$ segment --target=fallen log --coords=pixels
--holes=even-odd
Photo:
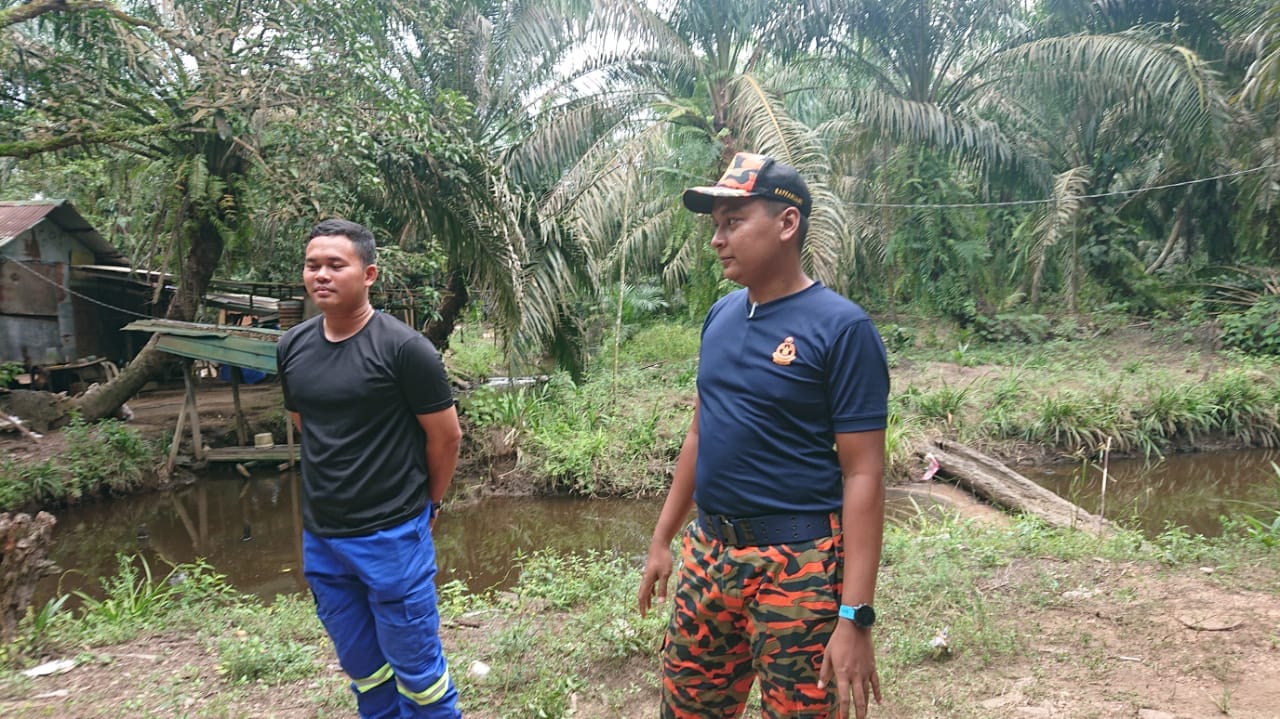
[[[1076,528],[1095,534],[1108,534],[1112,530],[1104,519],[1085,510],[1017,473],[999,461],[974,449],[958,443],[935,439],[925,449],[917,452],[928,462],[937,461],[937,473],[953,478],[959,485],[1001,507],[1038,516],[1052,526]]]

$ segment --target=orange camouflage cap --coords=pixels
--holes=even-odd
[[[728,168],[715,185],[688,188],[682,195],[685,207],[696,213],[710,214],[715,199],[731,197],[758,197],[779,201],[793,205],[806,217],[810,214],[812,202],[807,185],[794,168],[769,156],[759,154],[740,152],[734,156]]]

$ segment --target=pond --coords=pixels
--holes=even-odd
[[[1113,460],[1108,463],[1105,508],[1106,517],[1153,537],[1171,525],[1185,527],[1189,533],[1215,537],[1221,530],[1220,516],[1259,515],[1280,506],[1280,480],[1272,464],[1280,464],[1280,453],[1272,449],[1172,455],[1150,463],[1140,459]],[[1089,463],[1022,470],[1023,474],[1096,515],[1103,505],[1102,467],[1095,456]]]
[[[188,562],[203,556],[237,588],[269,600],[277,595],[305,591],[300,562],[300,519],[297,475],[269,472],[248,481],[229,468],[208,469],[194,485],[172,492],[136,496],[59,512],[52,559],[69,572],[46,580],[38,592],[45,598],[77,589],[96,590],[98,577],[114,574],[117,553],[143,553],[159,573],[167,571],[165,563]],[[608,552],[634,558],[638,571],[663,499],[530,498],[494,498],[449,506],[435,528],[441,583],[461,579],[472,591],[511,587],[519,576],[518,555],[546,549],[557,552]],[[1280,462],[1277,453],[1258,451],[1175,456],[1149,468],[1140,461],[1111,462],[1108,468],[1107,516],[1155,535],[1170,521],[1209,536],[1218,531],[1218,515],[1249,510],[1254,501],[1276,506],[1280,487],[1270,462]],[[1096,513],[1101,495],[1101,470],[1096,467],[1065,466],[1022,471],[1027,476]],[[891,522],[914,516],[922,497],[891,490],[887,509]]]

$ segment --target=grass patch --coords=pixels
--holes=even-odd
[[[140,488],[151,474],[155,459],[155,449],[134,429],[121,421],[110,419],[91,424],[76,417],[63,430],[67,446],[59,456],[38,462],[21,462],[11,459],[0,460],[0,512],[32,505],[51,508],[75,503],[89,496],[121,495]]]
[[[1026,676],[1071,671],[1096,680],[1109,661],[1104,632],[1112,619],[1096,621],[1080,609],[1104,601],[1109,612],[1152,617],[1153,588],[1166,581],[1192,581],[1271,595],[1280,590],[1280,555],[1240,525],[1211,540],[1173,528],[1148,543],[1135,533],[1123,532],[1102,539],[1019,516],[1003,527],[945,515],[928,515],[887,528],[877,605],[883,620],[876,630],[878,666],[890,699],[901,716],[933,716],[946,704],[948,716],[972,717],[979,701],[1001,692],[1002,672]],[[318,715],[350,714],[353,704],[343,675],[331,666],[332,649],[306,594],[281,597],[269,605],[252,598],[227,599],[215,575],[176,587],[207,587],[207,591],[170,591],[168,579],[130,562],[104,583],[111,601],[137,611],[112,611],[107,622],[99,605],[47,619],[41,656],[79,656],[77,715],[110,717],[108,706],[94,704],[95,683],[84,683],[85,673],[97,672],[104,688],[118,685],[119,652],[178,652],[173,664],[154,663],[153,676],[136,676],[130,686],[129,711],[138,716],[272,714],[276,701],[309,702]],[[634,715],[638,707],[654,706],[666,612],[662,608],[641,619],[634,605],[640,568],[633,559],[597,552],[566,555],[545,551],[518,556],[522,578],[511,593],[470,595],[459,582],[440,588],[445,642],[466,715],[482,718]],[[13,671],[0,672],[0,694],[26,696],[32,684]],[[122,651],[101,643],[141,637]],[[483,678],[468,671],[478,661],[492,668]],[[150,651],[147,637],[161,633],[166,639]],[[1157,648],[1167,628],[1148,636]],[[1047,644],[1066,664],[1043,654]],[[188,578],[202,570],[179,566]],[[1216,567],[1213,576],[1202,574],[1200,566]],[[124,628],[112,634],[101,630],[107,625]]]

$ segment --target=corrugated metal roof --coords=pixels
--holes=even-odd
[[[127,325],[122,329],[151,332],[161,335],[156,347],[162,351],[189,358],[207,360],[229,365],[259,370],[271,374],[277,371],[275,350],[277,338],[283,335],[283,331],[260,328],[250,328],[182,322],[167,320],[138,320]]]
[[[42,200],[38,201],[0,201],[0,248],[47,217],[61,229],[89,248],[101,263],[127,266],[128,262],[120,252],[103,238],[78,212],[71,203],[65,200]]]
[[[61,202],[0,202],[0,244],[3,244],[36,225]]]

